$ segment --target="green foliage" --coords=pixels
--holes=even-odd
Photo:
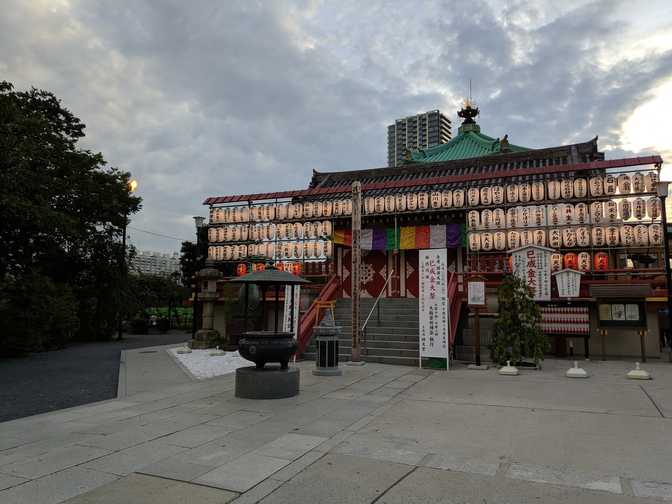
[[[207,228],[203,227],[197,230],[199,237],[199,245],[190,241],[183,241],[181,247],[180,264],[182,281],[185,286],[189,286],[195,283],[195,274],[200,270],[205,268],[205,263],[207,252]]]
[[[144,317],[137,317],[132,319],[130,323],[130,334],[148,334],[149,330],[149,326],[148,319]]]
[[[504,277],[503,281],[498,290],[499,316],[495,324],[491,348],[493,360],[502,365],[508,361],[519,363],[524,358],[532,359],[536,365],[544,356],[549,347],[548,340],[540,328],[541,314],[539,307],[534,301],[530,292],[525,283],[516,276],[510,275]]]
[[[128,192],[129,174],[107,166],[101,154],[78,148],[78,142],[84,135],[85,126],[49,92],[39,90],[17,91],[8,82],[0,82],[0,224],[0,304],[4,307],[15,307],[19,312],[9,314],[16,327],[6,328],[0,335],[0,344],[9,345],[19,351],[42,349],[58,346],[71,337],[82,339],[107,339],[114,333],[118,312],[125,301],[124,292],[126,273],[123,248],[121,244],[122,231],[129,216],[140,209],[140,200]],[[21,321],[21,309],[39,313],[39,321]],[[17,285],[40,284],[46,292],[22,290]],[[79,322],[73,333],[72,306]],[[61,321],[55,311],[68,314]],[[52,294],[52,286],[63,295]]]

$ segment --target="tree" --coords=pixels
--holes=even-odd
[[[120,242],[123,227],[129,215],[140,210],[140,200],[128,191],[129,174],[107,166],[101,154],[79,148],[78,142],[84,135],[85,125],[60,103],[53,94],[43,90],[16,91],[9,82],[0,82],[0,227],[0,291],[3,297],[0,301],[6,309],[21,308],[18,298],[11,298],[12,286],[29,277],[42,276],[44,285],[53,284],[57,292],[71,292],[79,323],[75,336],[84,339],[101,339],[110,337],[115,327],[115,318],[120,305],[125,273],[119,266],[125,254]],[[41,327],[47,334],[38,336],[34,330],[24,335],[26,339],[34,339],[40,347],[48,346],[43,341],[57,329]]]
[[[520,362],[522,358],[532,358],[535,364],[544,359],[544,354],[549,348],[548,340],[540,328],[541,314],[539,307],[534,301],[526,284],[519,278],[513,275],[507,275],[498,289],[499,315],[494,328],[494,334],[491,346],[493,360],[502,365],[509,361],[516,363]]]

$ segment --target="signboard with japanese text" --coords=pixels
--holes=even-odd
[[[449,307],[447,285],[448,270],[447,265],[447,253],[446,249],[419,250],[419,319],[420,357],[449,358]]]
[[[293,289],[294,293],[294,298],[292,303],[292,297],[291,295],[292,287],[286,284],[285,289],[284,303],[283,324],[284,331],[293,333],[295,338],[298,336],[299,315],[300,295],[300,285],[295,285]],[[292,312],[293,321],[290,321],[290,312]],[[290,329],[294,329],[291,332]]]
[[[558,292],[558,296],[562,298],[578,297],[580,293],[580,287],[581,277],[583,273],[579,271],[571,269],[564,269],[552,274],[555,276]]]
[[[535,301],[543,301],[551,299],[551,273],[550,256],[553,250],[545,247],[531,245],[512,250],[513,273],[524,281],[531,291]]]
[[[473,306],[480,307],[485,306],[486,302],[485,295],[485,281],[471,280],[467,283],[468,289],[468,305]]]

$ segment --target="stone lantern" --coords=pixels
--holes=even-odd
[[[212,268],[206,268],[197,272],[196,279],[200,287],[198,296],[198,300],[203,303],[202,318],[202,329],[197,331],[192,342],[192,348],[197,349],[211,348],[217,346],[227,346],[228,338],[221,336],[218,331],[214,329],[214,306],[217,299],[217,283],[223,276],[219,270]]]

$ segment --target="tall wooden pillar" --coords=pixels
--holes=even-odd
[[[360,338],[360,289],[361,285],[360,280],[361,248],[361,184],[358,180],[352,183],[352,228],[351,277],[352,323],[352,362],[360,362],[361,357]]]

